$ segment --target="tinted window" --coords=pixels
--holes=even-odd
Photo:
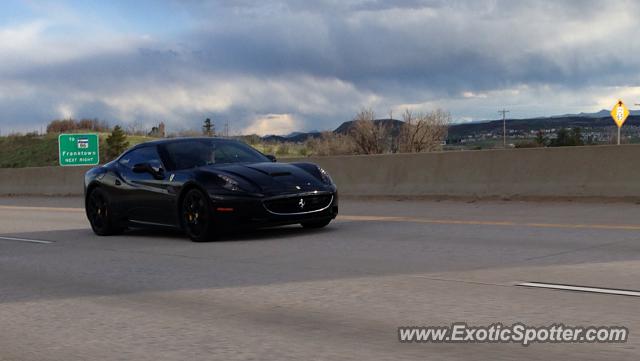
[[[260,162],[270,161],[267,158],[250,147],[241,143],[231,142],[223,142],[216,145],[215,152],[215,163],[237,163]]]
[[[167,143],[160,146],[160,152],[162,153],[167,165],[170,170],[178,170],[187,169],[209,165],[235,163],[246,163],[267,162],[270,160],[254,149],[240,142],[226,140],[206,139],[197,139],[195,140],[186,140]]]
[[[119,161],[120,164],[130,169],[131,169],[137,164],[144,163],[148,163],[154,166],[158,166],[161,165],[161,161],[155,146],[147,147],[136,149],[124,155]]]

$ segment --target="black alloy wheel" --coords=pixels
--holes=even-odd
[[[114,219],[108,199],[105,192],[99,188],[94,188],[87,197],[86,206],[86,212],[92,228],[95,234],[102,236],[107,236],[117,234],[122,232],[123,228],[117,225]]]
[[[185,196],[182,202],[181,211],[181,218],[184,230],[193,242],[202,242],[213,241],[216,237],[212,215],[210,201],[206,195],[201,191],[197,189],[191,189]]]

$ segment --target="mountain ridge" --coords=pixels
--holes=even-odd
[[[557,115],[546,117],[520,118],[506,118],[507,129],[518,131],[545,130],[576,127],[587,128],[603,128],[616,126],[607,109],[603,109],[597,112],[587,113]],[[502,119],[496,120],[483,120],[461,123],[454,123],[449,126],[449,139],[462,138],[473,134],[502,131]],[[309,132],[293,132],[286,136],[270,135],[261,138],[267,141],[284,142],[288,141],[297,142],[302,142],[308,139],[321,136],[322,132],[317,131]],[[344,122],[334,129],[328,131],[336,134],[347,135],[353,127],[354,120]],[[397,119],[382,118],[374,120],[375,124],[385,123],[391,126],[395,134],[404,122]],[[640,110],[632,110],[629,117],[624,125],[640,126]]]

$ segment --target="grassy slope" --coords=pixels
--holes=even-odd
[[[0,168],[14,168],[44,166],[54,166],[58,165],[58,137],[55,133],[42,136],[10,136],[0,137]],[[130,146],[140,143],[154,139],[155,138],[140,136],[127,136]],[[106,145],[105,140],[109,134],[107,133],[99,133],[100,138],[101,162],[106,159],[105,155]]]

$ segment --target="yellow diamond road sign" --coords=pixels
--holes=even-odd
[[[614,120],[619,128],[623,125],[629,115],[629,111],[622,101],[620,99],[614,106],[612,110],[611,111],[611,115]]]

